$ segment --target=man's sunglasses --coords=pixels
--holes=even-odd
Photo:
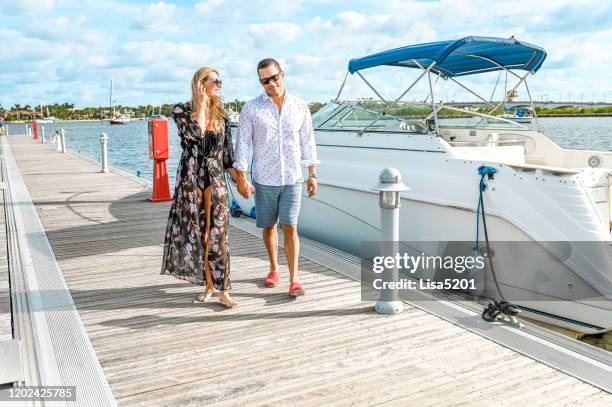
[[[214,80],[206,81],[212,83],[217,86],[220,87],[222,86],[222,82],[220,79],[216,79]]]
[[[277,84],[279,80],[282,75],[282,71],[281,71],[277,73],[276,74],[266,78],[260,78],[259,80],[262,85],[267,85],[272,81],[276,82]]]

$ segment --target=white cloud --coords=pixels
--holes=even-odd
[[[230,5],[226,4],[226,0],[207,0],[194,5],[194,10],[198,15],[202,16],[207,15],[211,15],[218,12],[221,7],[224,6],[231,9]]]
[[[102,31],[90,29],[91,22],[87,17],[83,16],[76,18],[70,18],[61,16],[50,20],[37,18],[33,20],[31,24],[23,28],[24,35],[34,38],[45,40],[54,43],[71,44],[86,45],[92,47],[97,47],[108,46],[114,36]]]
[[[176,4],[171,4],[160,1],[160,2],[148,4],[145,6],[140,14],[136,19],[132,27],[138,30],[142,30],[149,33],[156,33],[177,34],[181,32],[181,26],[175,19],[177,8]]]
[[[302,28],[298,25],[286,22],[270,22],[272,23],[256,24],[251,24],[249,27],[249,33],[254,41],[256,46],[269,47],[281,43],[289,43],[295,40],[300,35]]]
[[[54,4],[54,0],[19,0],[17,1],[4,1],[0,2],[0,10],[5,13],[12,15],[32,15],[49,12],[53,9]]]

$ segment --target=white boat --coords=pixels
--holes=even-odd
[[[317,195],[313,199],[303,198],[299,226],[302,235],[356,255],[361,255],[362,242],[380,240],[380,218],[378,193],[372,190],[383,167],[396,167],[411,190],[401,193],[400,240],[413,243],[415,252],[429,253],[432,242],[446,250],[448,242],[469,242],[474,249],[478,227],[479,247],[483,247],[484,231],[490,244],[495,273],[487,266],[481,298],[506,299],[521,308],[521,315],[585,333],[605,332],[612,329],[612,241],[611,236],[612,152],[562,149],[539,131],[490,114],[477,113],[434,102],[427,104],[402,103],[401,99],[422,79],[429,80],[430,101],[435,101],[432,74],[465,87],[457,77],[504,69],[517,79],[515,89],[542,66],[547,54],[542,48],[510,38],[468,37],[458,40],[408,46],[352,60],[337,97],[313,116],[320,165]],[[420,76],[397,99],[387,100],[367,81],[363,72],[378,65],[420,69]],[[362,79],[375,93],[380,101],[342,100],[341,95],[349,73]],[[486,231],[478,217],[481,168],[494,169],[483,197],[486,210]],[[246,215],[254,205],[238,195],[234,189],[235,202]],[[405,119],[419,108],[428,110],[423,120]],[[494,103],[482,98],[495,112],[505,101]]]
[[[118,125],[127,124],[129,121],[130,123],[131,118],[129,116],[125,115],[114,115],[110,120],[110,124],[113,125],[120,124]]]
[[[531,110],[524,108],[518,108],[513,110],[513,113],[505,113],[498,116],[498,117],[509,120],[519,123],[527,124],[532,123],[534,118]]]
[[[50,116],[48,107],[46,107],[46,117],[43,116],[43,115],[42,100],[41,103],[41,115],[44,118],[38,119],[37,118],[37,123],[45,124],[50,123],[55,123],[58,121],[55,117],[51,116]]]
[[[56,123],[57,121],[58,120],[54,117],[45,117],[47,118],[37,119],[37,123],[41,124],[50,123]]]
[[[110,92],[109,101],[109,108],[112,113],[112,115],[109,121],[111,125],[122,125],[126,124],[130,121],[130,117],[125,114],[117,114],[114,107],[113,102],[113,81],[111,80]]]

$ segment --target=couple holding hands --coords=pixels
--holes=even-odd
[[[316,167],[319,163],[316,157],[316,148],[309,107],[303,100],[285,91],[283,70],[277,60],[266,58],[257,64],[257,73],[264,92],[244,106],[241,112],[234,151],[229,123],[221,97],[222,82],[216,69],[204,67],[197,70],[191,82],[192,101],[174,106],[173,115],[181,141],[182,155],[178,166],[174,197],[171,205],[165,239],[162,272],[207,287],[194,301],[209,302],[216,290],[220,290],[219,301],[230,309],[238,304],[230,295],[230,264],[228,238],[229,224],[228,192],[224,172],[228,171],[239,192],[246,199],[255,194],[256,226],[263,229],[263,237],[270,264],[270,272],[264,280],[265,286],[276,287],[279,281],[277,222],[280,222],[284,237],[284,248],[289,270],[289,296],[305,295],[305,291],[298,279],[299,242],[297,228],[303,181],[302,166],[308,167],[307,188],[308,196],[312,197],[317,193]],[[246,174],[251,153],[253,155],[252,176],[253,183],[248,181]]]

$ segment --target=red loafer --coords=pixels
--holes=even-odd
[[[279,279],[279,275],[278,272],[272,271],[271,271],[264,280],[264,282],[265,286],[270,287],[276,287],[278,284]]]
[[[294,297],[301,296],[305,295],[305,291],[301,284],[298,282],[293,282],[290,287],[289,291],[289,295]]]

